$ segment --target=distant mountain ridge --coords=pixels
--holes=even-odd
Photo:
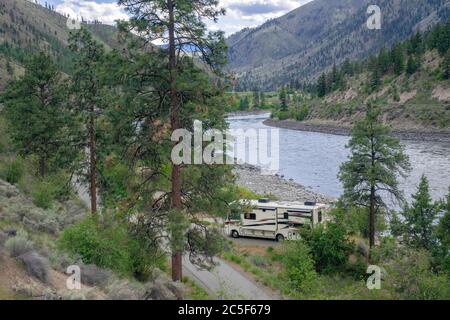
[[[0,65],[2,70],[6,69],[3,64],[8,63],[16,74],[20,73],[22,64],[25,59],[38,50],[44,50],[53,56],[63,71],[68,72],[71,67],[71,53],[68,47],[68,37],[71,30],[67,25],[67,17],[49,9],[26,0],[1,0],[0,5]],[[99,24],[89,24],[84,26],[90,30],[96,40],[103,44],[106,49],[119,48],[119,43],[117,37],[117,30],[114,26]],[[0,72],[0,88],[14,75],[3,72]]]
[[[315,0],[279,18],[269,21],[257,28],[245,29],[231,36],[227,40],[229,47],[229,69],[238,75],[238,90],[253,90],[257,88],[264,90],[273,90],[284,84],[292,82],[304,82],[314,80],[321,72],[329,70],[333,65],[342,63],[346,58],[355,59],[365,58],[371,53],[377,52],[384,46],[388,47],[411,36],[415,31],[424,30],[437,23],[448,20],[450,16],[450,5],[448,0]],[[381,8],[382,18],[382,30],[369,30],[366,25],[368,17],[367,10],[369,5],[377,5]]]

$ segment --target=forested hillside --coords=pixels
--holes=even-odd
[[[331,70],[333,64],[341,64],[347,59],[362,59],[384,47],[388,47],[411,36],[415,31],[428,29],[432,25],[440,21],[445,21],[449,18],[450,6],[447,0],[380,0],[376,1],[360,0],[316,0],[291,12],[280,18],[269,21],[257,28],[244,30],[228,38],[229,50],[229,69],[236,73],[238,81],[237,90],[244,91],[259,88],[264,91],[271,91],[282,85],[289,84],[296,86],[316,78],[325,70]],[[381,30],[369,30],[365,24],[369,16],[366,12],[369,5],[377,5],[381,8],[382,24]]]
[[[399,131],[448,131],[450,124],[450,53],[450,22],[445,24],[439,24],[426,33],[417,33],[405,42],[398,43],[391,48],[383,48],[377,53],[364,60],[345,60],[343,64],[335,66],[328,72],[322,73],[316,82],[305,86],[298,90],[289,86],[282,86],[279,91],[279,98],[275,105],[274,117],[283,120],[292,119],[318,125],[341,126],[349,128],[363,113],[367,104],[372,101],[382,106],[383,120]]]
[[[2,0],[0,4],[0,65],[2,66],[0,74],[0,88],[3,88],[7,81],[15,74],[21,74],[22,70],[21,66],[29,56],[38,50],[43,50],[49,53],[56,61],[59,66],[67,73],[71,71],[73,67],[71,62],[73,56],[68,47],[68,41],[70,29],[66,26],[68,18],[52,10],[52,8],[47,8],[26,0]],[[91,31],[95,39],[101,43],[107,48],[118,48],[117,29],[114,27],[97,23],[98,24],[85,24],[86,28]]]

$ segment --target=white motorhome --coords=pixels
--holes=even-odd
[[[287,239],[294,240],[299,238],[299,228],[308,225],[312,227],[322,223],[327,220],[327,212],[330,208],[326,205],[313,202],[274,202],[267,199],[262,199],[258,200],[242,200],[242,204],[250,208],[247,213],[242,214],[239,220],[232,220],[230,217],[226,223],[227,234],[233,238],[244,237],[265,238],[280,241]]]

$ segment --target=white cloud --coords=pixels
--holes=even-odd
[[[218,23],[207,22],[208,27],[212,30],[224,30],[227,36],[248,27],[255,27],[270,19],[278,17],[292,10],[314,0],[220,0],[220,6],[227,10],[226,16],[221,16]],[[60,0],[63,2],[55,7],[59,12],[63,12],[73,17],[77,16],[82,17],[88,20],[100,20],[104,23],[109,24],[113,24],[116,19],[127,19],[128,17],[124,9],[118,6],[115,0],[109,0],[112,2],[104,2],[100,3],[93,0]]]
[[[248,27],[255,27],[262,24],[267,20],[279,17],[313,0],[220,0],[220,5],[227,10],[226,16],[220,18],[218,24],[208,23],[209,28],[220,29],[224,31],[229,35]]]
[[[128,19],[128,16],[123,9],[118,6],[116,2],[106,3],[98,3],[94,1],[82,0],[62,0],[62,3],[56,6],[56,10],[63,13],[68,14],[72,17],[76,17],[80,18],[82,17],[86,20],[99,20],[106,24],[115,24],[115,20],[122,19]]]

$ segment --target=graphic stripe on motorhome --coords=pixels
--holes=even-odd
[[[244,225],[241,227],[250,227],[261,226],[265,226],[276,225],[276,223],[261,223],[263,224],[258,224]]]

